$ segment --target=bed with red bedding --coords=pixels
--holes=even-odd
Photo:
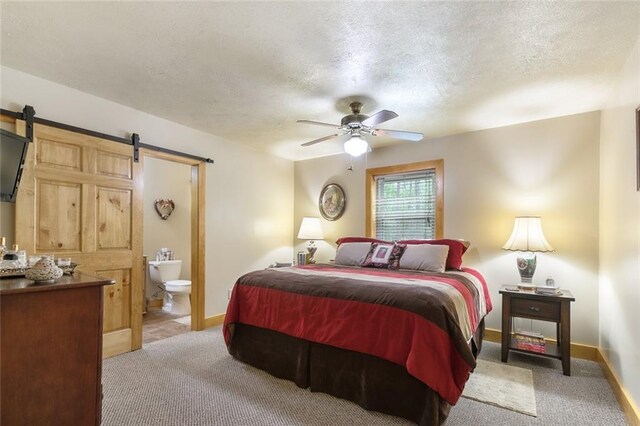
[[[476,365],[475,359],[481,346],[485,315],[491,310],[491,302],[485,280],[477,271],[468,268],[440,273],[355,267],[320,264],[285,268],[275,268],[252,272],[241,277],[234,287],[224,322],[223,333],[230,353],[242,361],[294,382],[299,386],[351,400],[366,408],[408,418],[422,425],[439,425],[445,420],[451,406],[458,401],[470,373]]]

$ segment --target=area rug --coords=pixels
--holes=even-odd
[[[474,400],[532,416],[537,417],[536,404],[533,382],[533,375],[531,370],[512,366],[506,364],[478,360],[476,368],[466,384],[462,396]]]

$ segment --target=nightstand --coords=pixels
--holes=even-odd
[[[504,285],[499,292],[502,296],[502,362],[507,362],[509,351],[532,354],[540,356],[555,358],[561,360],[564,375],[570,376],[570,305],[575,299],[569,291],[563,289],[561,294],[555,295],[546,295],[525,291],[508,291]],[[517,348],[511,329],[512,317],[516,317],[553,322],[556,322],[556,333],[557,345],[546,345],[546,353],[540,353]]]

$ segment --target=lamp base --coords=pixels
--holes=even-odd
[[[536,257],[535,253],[527,252],[523,253],[517,257],[517,265],[519,273],[521,278],[521,282],[518,288],[525,289],[522,287],[527,287],[533,290],[536,286],[532,284],[532,280],[536,267]]]
[[[307,252],[306,259],[306,264],[315,264],[316,262],[314,257],[316,250],[317,252],[317,248],[314,244],[314,241],[310,240],[309,245],[307,247],[308,254]]]

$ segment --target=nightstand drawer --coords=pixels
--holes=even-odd
[[[511,316],[522,316],[527,318],[547,320],[556,322],[560,320],[560,303],[546,301],[515,298],[511,298]]]

